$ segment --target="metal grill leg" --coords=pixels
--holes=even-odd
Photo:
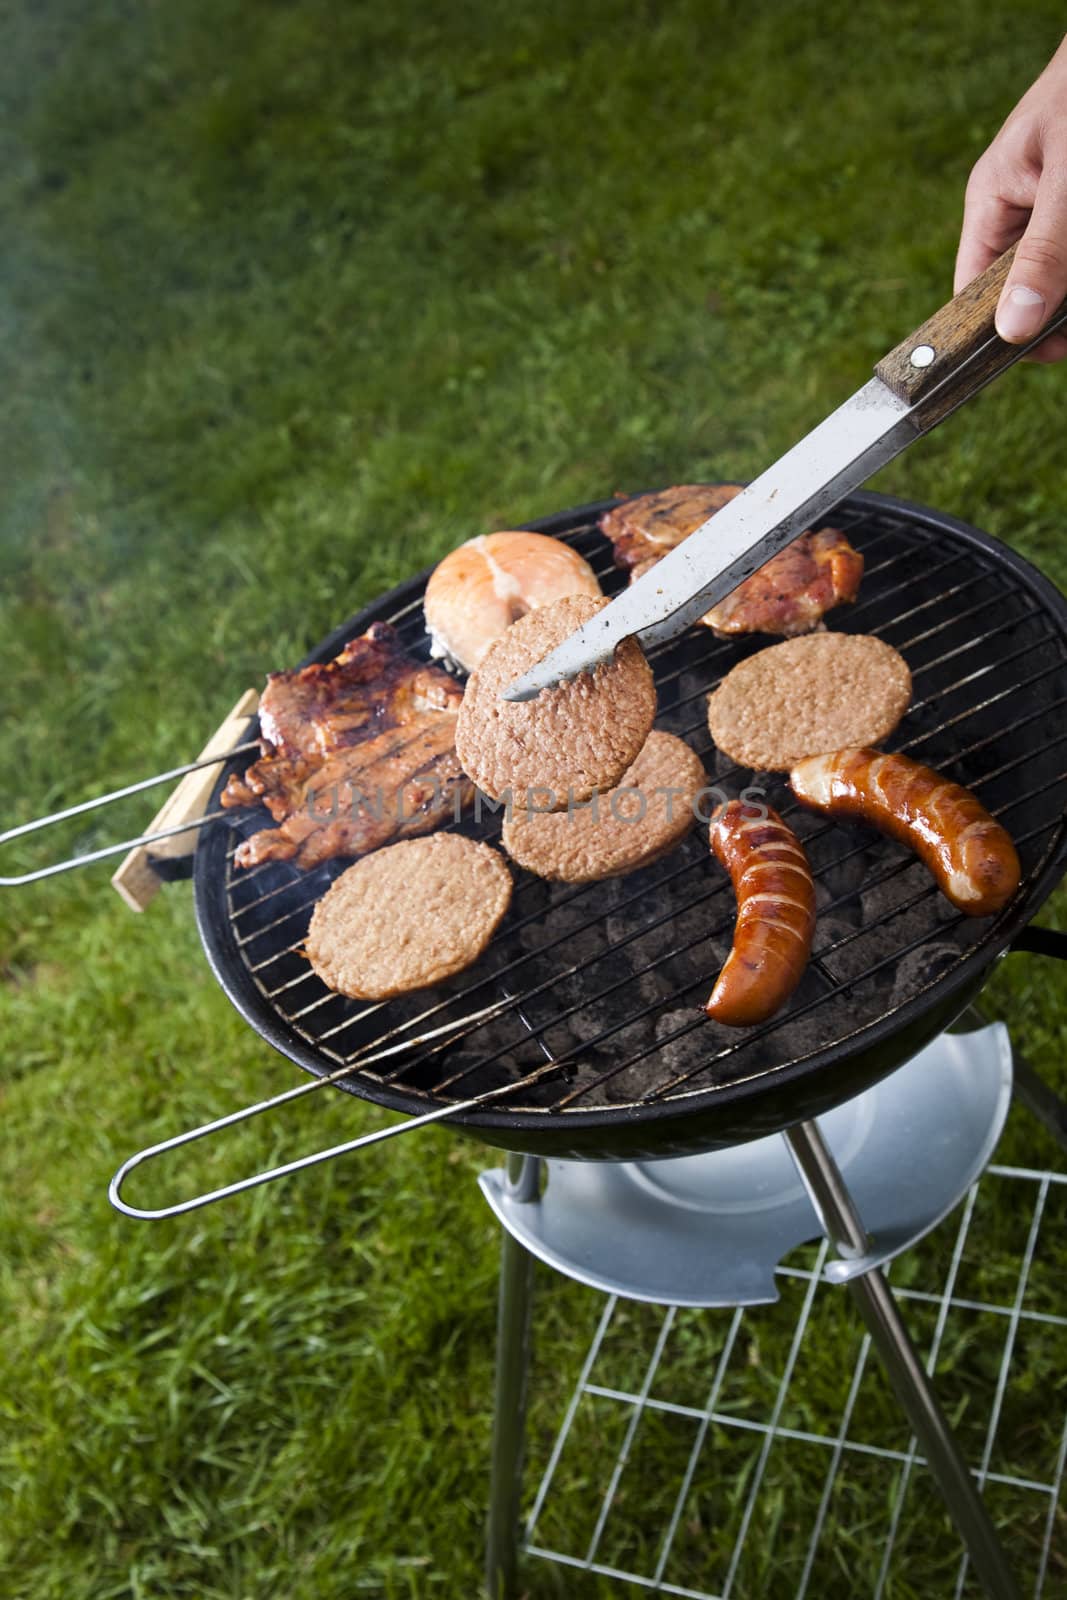
[[[486,1577],[489,1600],[509,1600],[515,1594],[528,1369],[530,1353],[530,1321],[534,1260],[526,1250],[505,1228],[502,1233],[489,1512],[487,1530]],[[531,1202],[539,1197],[542,1162],[538,1157],[509,1155],[507,1166],[509,1185],[515,1198]]]
[[[995,1530],[902,1319],[883,1273],[877,1269],[851,1280],[848,1286],[884,1363],[895,1392],[918,1439],[983,1586],[991,1600],[1019,1600],[1020,1593]],[[785,1132],[785,1139],[829,1241],[844,1259],[866,1253],[869,1244],[859,1214],[834,1159],[816,1123],[809,1120]]]
[[[1032,1067],[1015,1050],[1013,1060],[1013,1089],[1017,1098],[1044,1126],[1063,1151],[1067,1154],[1067,1102],[1050,1088]]]
[[[1063,1152],[1067,1155],[1067,1101],[1053,1090],[1021,1054],[1017,1045],[1013,1044],[1012,1055],[1013,1096],[1042,1124]],[[972,1004],[947,1031],[965,1033],[988,1025],[988,1020],[978,1005]],[[1036,941],[1043,935],[1051,934],[1054,930],[1028,929],[1025,933]]]

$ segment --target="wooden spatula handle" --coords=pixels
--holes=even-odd
[[[915,422],[923,432],[1016,361],[1059,323],[1067,320],[1067,300],[1038,336],[1027,345],[1009,344],[999,338],[994,325],[996,309],[1015,254],[1014,245],[893,350],[875,368],[876,375],[901,398],[916,406]]]

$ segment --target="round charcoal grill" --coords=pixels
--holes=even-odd
[[[887,1074],[951,1022],[1060,879],[1067,856],[1067,602],[1047,580],[1001,543],[950,518],[880,495],[859,493],[830,518],[866,557],[859,603],[830,612],[828,627],[876,634],[903,652],[914,674],[914,704],[886,748],[906,752],[972,789],[1013,834],[1024,869],[1021,891],[996,919],[971,920],[950,907],[912,855],[872,831],[812,817],[795,805],[782,779],[738,769],[713,748],[706,728],[706,695],[737,661],[769,643],[762,637],[726,642],[696,628],[651,653],[660,697],[657,726],[684,737],[705,761],[710,785],[729,797],[755,786],[799,831],[811,859],[820,907],[813,959],[787,1010],[759,1027],[731,1031],[707,1020],[702,1007],[730,943],[735,910],[732,890],[698,826],[669,857],[625,878],[577,887],[547,883],[520,871],[509,916],[478,965],[439,987],[383,1004],[358,1003],[327,991],[300,954],[312,907],[347,863],[334,861],[307,874],[279,862],[244,871],[233,866],[236,844],[265,823],[262,811],[242,813],[200,835],[194,870],[198,923],[212,968],[238,1010],[275,1048],[318,1077],[354,1064],[338,1087],[413,1115],[457,1103],[544,1071],[532,1084],[454,1120],[493,1145],[557,1157],[616,1159],[687,1154],[754,1138],[822,1113]],[[391,622],[411,655],[429,659],[422,615],[424,572],[340,626],[307,659],[324,662],[376,619]],[[528,524],[573,544],[592,564],[608,594],[625,584],[595,523],[608,501]],[[494,843],[502,818],[487,807],[459,823],[460,831]],[[417,1042],[375,1068],[355,1065],[369,1051],[409,1039]],[[447,1024],[449,1039],[416,1041]]]

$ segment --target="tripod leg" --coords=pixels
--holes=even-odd
[[[527,1251],[506,1229],[502,1234],[489,1514],[487,1527],[486,1580],[490,1600],[510,1600],[515,1591],[525,1420],[526,1394],[530,1349],[530,1318],[534,1261]],[[508,1156],[508,1181],[516,1198],[532,1201],[539,1195],[541,1164],[539,1157]]]
[[[1019,1600],[1019,1591],[1002,1546],[881,1270],[876,1269],[849,1281],[848,1286],[883,1361],[894,1390],[917,1438],[989,1600]],[[867,1238],[853,1200],[816,1122],[807,1121],[785,1132],[786,1141],[827,1237],[843,1259],[867,1253]]]
[[[1012,1057],[1013,1096],[1021,1104],[1042,1124],[1063,1152],[1067,1154],[1067,1101],[1046,1082],[1021,1054],[1017,1045],[1013,1044]],[[977,1005],[971,1005],[947,1031],[965,1033],[987,1025],[987,1020]],[[1054,930],[1031,929],[1026,931],[1038,937]]]
[[[1041,1122],[1063,1151],[1067,1153],[1067,1102],[1050,1088],[1032,1067],[1015,1052],[1013,1063],[1013,1087],[1016,1098]]]

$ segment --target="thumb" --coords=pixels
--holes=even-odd
[[[1034,337],[1067,297],[1067,185],[1043,184],[1039,189],[1029,224],[1018,245],[1014,261],[1000,298],[995,319],[996,332],[1008,343],[1025,343]]]

